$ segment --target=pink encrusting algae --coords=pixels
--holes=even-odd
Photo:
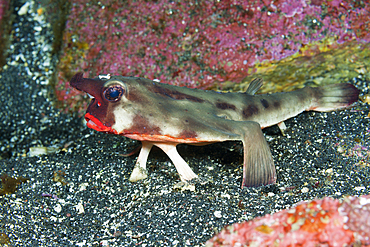
[[[85,0],[74,0],[64,36],[64,47],[61,56],[56,90],[59,100],[70,106],[75,104],[72,99],[76,94],[66,84],[76,72],[83,71],[86,77],[92,77],[106,73],[129,76],[137,76],[153,79],[158,79],[162,82],[182,86],[208,88],[226,81],[239,82],[254,71],[253,65],[262,61],[278,60],[296,53],[302,46],[327,37],[336,37],[337,42],[341,43],[354,39],[365,42],[370,40],[369,21],[370,4],[365,2],[343,1],[332,0],[320,1],[315,0],[285,1],[262,0],[258,1],[162,1],[118,1],[108,0],[96,2]]]
[[[323,199],[300,203],[296,207],[282,211],[246,222],[238,223],[228,226],[210,240],[206,242],[206,246],[278,246],[282,247],[287,246],[366,246],[370,245],[370,195],[358,197],[346,197],[342,202],[327,197]]]

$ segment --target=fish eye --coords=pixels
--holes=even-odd
[[[104,97],[109,101],[114,102],[118,101],[120,99],[124,92],[124,88],[122,86],[118,85],[111,85],[113,86],[109,86],[103,93]]]

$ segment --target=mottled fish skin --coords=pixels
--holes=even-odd
[[[178,143],[202,144],[232,140],[239,140],[243,142],[244,148],[244,171],[243,186],[255,186],[264,185],[275,182],[276,176],[271,154],[262,133],[261,129],[281,122],[306,110],[329,111],[347,107],[358,99],[359,92],[352,84],[337,84],[316,88],[307,87],[293,92],[258,95],[253,95],[263,83],[257,80],[246,93],[224,93],[179,87],[160,83],[142,78],[117,76],[101,79],[95,79],[83,78],[82,73],[78,73],[70,81],[71,86],[88,93],[94,97],[88,108],[85,116],[88,127],[104,132],[117,134],[148,143],[147,150],[135,168],[145,169],[146,157],[153,145],[157,145],[168,154],[174,163],[180,163],[178,170],[185,166],[176,154],[172,159],[169,154]],[[179,171],[180,177],[184,180],[195,178],[196,174],[184,175]],[[170,147],[163,145],[167,143]]]

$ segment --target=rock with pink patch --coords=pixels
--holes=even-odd
[[[340,201],[329,198],[299,203],[296,207],[278,212],[272,215],[268,215],[246,222],[234,224],[225,228],[215,236],[206,242],[206,246],[293,246],[352,246],[350,245],[365,246],[370,245],[370,195],[366,195],[359,197],[347,197]]]
[[[329,37],[334,37],[339,42],[355,39],[361,42],[370,40],[369,26],[370,22],[367,17],[370,10],[370,4],[365,2],[357,3],[347,0],[338,2],[330,0],[322,1],[224,1],[170,2],[162,0],[156,1],[117,1],[107,0],[96,2],[85,0],[74,0],[63,39],[64,45],[60,62],[56,92],[59,99],[68,107],[76,105],[76,94],[66,84],[77,71],[84,71],[87,77],[94,77],[100,74],[106,74],[143,77],[150,79],[158,79],[165,83],[194,88],[209,88],[227,81],[238,83],[246,76],[253,73],[255,64],[262,61],[278,60],[294,54],[304,45]]]

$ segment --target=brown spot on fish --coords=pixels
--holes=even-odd
[[[134,87],[131,87],[127,93],[126,98],[131,101],[134,102],[144,102],[142,103],[148,102],[147,98],[146,97],[142,97],[142,96],[141,92]]]
[[[147,119],[140,115],[136,115],[133,120],[133,124],[130,128],[123,131],[124,133],[122,134],[135,134],[140,133],[138,134],[153,135],[160,135],[161,133],[161,129],[157,126],[154,125],[150,123]]]
[[[185,100],[185,99],[190,101],[195,102],[201,103],[205,101],[204,100],[200,98],[190,95],[182,93],[176,90],[174,90],[162,87],[156,84],[153,84],[153,87],[150,87],[149,90],[164,97],[168,97],[177,100]]]
[[[217,102],[216,105],[217,108],[224,110],[234,110],[236,109],[235,105],[224,102]]]
[[[181,138],[185,139],[196,138],[197,136],[196,132],[191,130],[183,130],[179,135],[178,137]]]
[[[267,100],[263,99],[260,100],[260,101],[264,108],[268,108],[269,106],[269,104]]]
[[[274,100],[273,105],[275,108],[280,108],[281,104],[279,103],[281,102],[275,101]]]
[[[256,106],[252,104],[253,105],[248,105],[248,106],[244,108],[242,113],[245,118],[248,118],[252,116],[253,115],[259,114],[258,113],[258,107],[256,107]]]

